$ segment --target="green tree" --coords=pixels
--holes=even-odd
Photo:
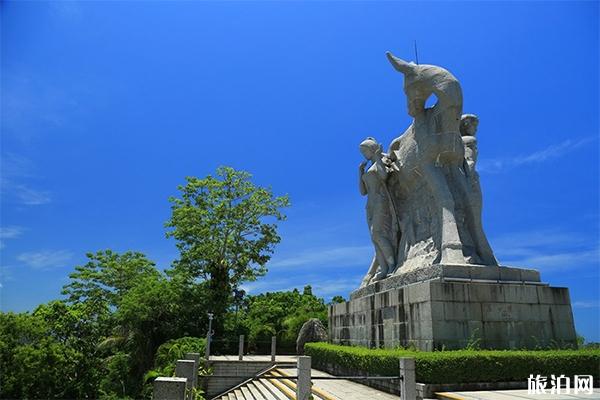
[[[76,271],[70,275],[71,282],[64,286],[63,292],[67,297],[66,301],[74,307],[86,307],[103,316],[105,330],[104,335],[91,342],[98,350],[104,379],[98,384],[102,394],[138,397],[142,388],[144,373],[152,367],[155,351],[165,341],[188,333],[186,329],[190,324],[184,319],[192,316],[181,312],[185,303],[181,285],[156,269],[155,264],[139,252],[116,253],[110,250],[87,254],[89,261],[84,265],[76,267]]]
[[[166,236],[175,238],[180,254],[171,274],[186,278],[191,285],[201,280],[206,281],[209,308],[215,315],[214,327],[216,335],[222,335],[226,312],[232,301],[232,291],[245,281],[252,281],[266,273],[266,264],[269,260],[276,244],[280,241],[276,224],[267,222],[268,218],[280,221],[286,219],[280,209],[289,205],[288,196],[275,197],[270,189],[257,186],[250,181],[251,175],[243,171],[237,171],[229,167],[220,167],[217,171],[216,178],[210,175],[204,178],[187,177],[185,186],[179,186],[181,198],[171,197],[172,216],[165,226],[169,229]]]
[[[247,301],[248,305],[242,318],[249,339],[252,345],[257,348],[264,348],[268,346],[273,335],[278,337],[278,347],[283,351],[295,351],[295,341],[302,325],[311,318],[319,318],[323,323],[327,324],[327,308],[323,300],[313,295],[309,286],[304,288],[302,295],[298,290],[283,292],[270,292],[248,297]]]
[[[116,307],[122,296],[137,284],[139,278],[143,276],[156,276],[160,275],[153,262],[147,259],[144,254],[137,252],[126,252],[122,254],[116,253],[110,250],[105,250],[87,254],[89,261],[84,265],[75,267],[75,272],[69,275],[71,282],[63,287],[62,293],[67,296],[67,300],[71,303],[84,303],[95,306],[99,310],[105,308]]]
[[[0,371],[2,371],[2,384],[0,388],[0,398],[97,398],[102,364],[95,345],[105,332],[94,311],[84,305],[69,305],[61,301],[53,301],[38,307],[33,313],[0,313]]]

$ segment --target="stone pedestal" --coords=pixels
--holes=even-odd
[[[329,306],[329,340],[338,344],[393,348],[399,346],[413,346],[422,350],[463,348],[470,344],[478,344],[481,348],[500,349],[530,349],[542,347],[576,346],[576,337],[568,289],[549,286],[541,282],[538,271],[516,268],[457,265],[434,265],[425,269],[395,276],[353,292],[350,301]]]

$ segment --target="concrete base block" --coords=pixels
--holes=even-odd
[[[470,344],[492,349],[521,349],[557,346],[573,347],[577,344],[568,289],[541,285],[539,282],[513,281],[518,275],[539,281],[539,273],[513,268],[503,271],[504,267],[481,267],[496,269],[478,275],[489,274],[511,280],[484,281],[472,279],[461,281],[439,278],[392,288],[373,293],[368,290],[360,292],[355,291],[350,301],[329,306],[329,335],[331,343],[390,348],[401,346],[413,346],[423,350],[463,348]],[[471,276],[476,275],[472,266],[467,269],[461,266],[441,266],[439,271],[455,275],[467,273]]]
[[[155,379],[153,386],[153,393],[152,400],[184,400],[186,392],[186,384],[187,380],[186,378],[172,377],[159,377]]]

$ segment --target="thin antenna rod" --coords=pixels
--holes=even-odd
[[[415,39],[414,42],[414,48],[415,54],[416,64],[419,65],[418,56],[417,47],[417,43]]]

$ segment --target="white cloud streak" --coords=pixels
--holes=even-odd
[[[546,271],[579,268],[593,264],[598,264],[600,257],[600,250],[597,243],[583,235],[570,232],[563,232],[552,229],[527,232],[519,232],[503,236],[492,240],[493,247],[502,265],[541,269]]]
[[[274,268],[303,267],[309,267],[313,266],[326,267],[353,266],[365,264],[369,264],[372,257],[373,251],[372,246],[347,246],[345,247],[324,248],[318,249],[306,250],[296,256],[286,257],[280,259],[276,259],[269,263],[267,267]]]
[[[568,139],[558,144],[552,145],[544,149],[536,151],[530,154],[519,155],[511,158],[485,159],[480,159],[477,165],[478,171],[484,173],[498,173],[513,169],[524,165],[540,163],[553,159],[561,157],[575,150],[580,148],[594,140],[596,137],[587,137],[576,140]]]
[[[17,226],[8,226],[4,227],[0,227],[0,249],[4,248],[5,246],[4,241],[7,239],[15,239],[21,236],[25,229],[21,227]]]
[[[575,308],[588,308],[586,309],[593,308],[600,308],[600,302],[598,301],[574,301],[571,305]]]
[[[45,251],[27,252],[20,254],[16,257],[17,260],[34,269],[50,269],[63,267],[72,259],[73,255],[70,251],[64,250],[43,250]]]
[[[0,227],[0,239],[13,239],[17,238],[21,236],[25,229],[21,227],[17,226],[6,226],[4,227]]]
[[[28,159],[22,156],[11,153],[3,153],[1,157],[1,171],[0,190],[3,196],[11,197],[18,203],[22,205],[33,206],[45,204],[51,202],[51,197],[50,192],[33,188],[30,183],[24,182],[36,177],[33,173],[33,163]]]
[[[340,279],[336,277],[324,278],[312,275],[297,276],[286,278],[279,278],[275,279],[263,278],[257,281],[243,284],[241,288],[250,294],[254,295],[266,292],[283,291],[290,291],[294,289],[303,290],[304,286],[310,285],[314,295],[330,300],[333,296],[338,295],[348,298],[349,293],[359,287],[362,276],[351,276],[346,278]]]

